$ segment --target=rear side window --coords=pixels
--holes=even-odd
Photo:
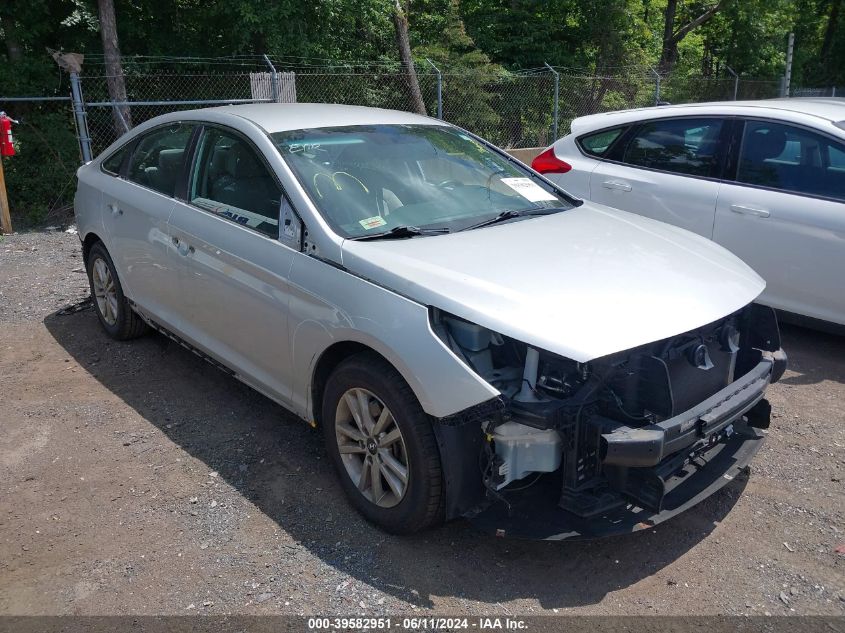
[[[622,161],[627,164],[680,174],[705,177],[718,177],[720,173],[721,140],[722,120],[710,118],[656,120],[644,123],[637,131],[626,147]]]
[[[802,194],[845,200],[845,144],[837,142],[824,136],[802,128],[784,124],[764,121],[748,121],[745,125],[740,152],[737,176],[738,182]]]
[[[111,155],[102,162],[102,169],[106,172],[113,175],[117,175],[120,173],[120,169],[127,151],[125,147],[124,147]]]
[[[169,196],[174,196],[177,181],[183,169],[187,145],[195,126],[187,124],[177,123],[150,132],[142,137],[137,144],[132,156],[127,176],[129,180]]]
[[[583,136],[578,139],[580,145],[584,152],[591,155],[600,157],[606,154],[611,146],[622,133],[625,128],[616,128],[609,130],[605,130],[595,133]]]
[[[261,159],[256,149],[242,137],[226,130],[210,128],[204,134],[200,142],[190,196],[191,202],[198,207],[274,238],[279,237],[279,218],[282,194],[281,189],[266,163]]]

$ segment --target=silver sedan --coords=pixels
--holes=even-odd
[[[555,539],[637,530],[684,511],[725,484],[757,451],[770,415],[763,391],[786,367],[773,312],[752,303],[765,287],[761,278],[728,251],[692,233],[575,198],[503,152],[462,129],[419,115],[367,108],[310,104],[266,104],[170,113],[137,127],[80,170],[74,209],[98,317],[106,333],[115,339],[132,339],[154,327],[323,431],[329,454],[352,505],[385,530],[405,534],[459,516],[471,517],[480,527],[501,533]]]

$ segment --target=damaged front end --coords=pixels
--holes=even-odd
[[[438,310],[432,311],[432,327],[453,352],[502,393],[500,398],[441,420],[436,426],[444,466],[448,516],[467,516],[478,526],[502,536],[551,539],[606,536],[650,527],[683,511],[715,492],[745,468],[762,443],[763,431],[769,426],[770,408],[763,395],[768,384],[779,379],[787,366],[773,309],[753,304],[717,321],[683,334],[582,363],[545,352]]]

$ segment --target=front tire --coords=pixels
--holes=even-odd
[[[124,294],[113,263],[104,245],[99,241],[91,247],[86,260],[86,266],[94,307],[101,325],[110,337],[117,340],[126,340],[142,336],[147,330],[147,325],[132,309]]]
[[[396,534],[410,534],[442,521],[443,489],[440,456],[431,421],[422,409],[413,392],[398,372],[382,358],[372,353],[361,353],[342,362],[327,380],[322,406],[322,425],[327,449],[348,499],[365,518],[387,531]]]

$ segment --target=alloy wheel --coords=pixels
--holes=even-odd
[[[108,265],[102,258],[98,257],[93,261],[92,270],[92,278],[94,294],[98,309],[105,322],[109,325],[115,325],[118,317],[118,302],[117,291],[115,283]]]
[[[388,407],[370,391],[358,387],[346,391],[338,403],[335,420],[335,435],[340,455],[348,475],[359,491],[366,499],[381,507],[388,508],[397,505],[405,496],[408,486],[410,473],[407,448],[401,431]]]

